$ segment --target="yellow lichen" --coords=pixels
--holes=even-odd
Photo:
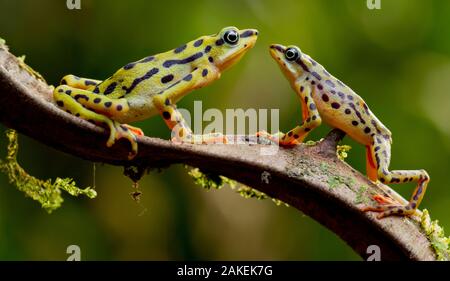
[[[18,58],[19,62],[19,66],[29,73],[31,75],[37,79],[42,81],[46,83],[46,81],[42,75],[38,72],[36,71],[31,67],[25,63],[25,60],[26,56],[24,55],[19,57]]]
[[[358,204],[364,203],[362,204],[367,204],[369,203],[369,199],[366,195],[366,193],[368,189],[368,187],[364,185],[362,185],[357,191],[356,193],[355,202],[353,203]]]
[[[228,179],[225,177],[211,173],[204,172],[197,168],[192,168],[188,173],[194,180],[195,184],[199,185],[204,188],[208,190],[212,189],[210,188],[217,189],[221,189]]]
[[[313,146],[317,144],[317,142],[315,141],[309,140],[305,142],[304,141],[304,145],[309,146]]]
[[[259,200],[267,199],[268,197],[265,193],[258,191],[250,187],[243,185],[242,185],[235,191],[238,193],[243,197],[246,198],[255,198]],[[280,204],[276,201],[280,201],[276,199],[272,201],[278,205]]]
[[[438,225],[438,220],[432,221],[431,220],[428,210],[424,209],[422,213],[421,220],[421,225],[425,232],[437,256],[437,260],[444,261],[448,261],[450,257],[450,246],[449,248],[450,241],[450,237],[445,237],[444,229]]]
[[[208,190],[212,189],[220,189],[226,184],[233,190],[240,195],[245,198],[255,198],[259,200],[262,200],[270,198],[268,195],[255,189],[245,185],[223,176],[207,172],[201,171],[200,169],[187,166],[185,167],[191,170],[187,173],[194,179],[194,183]],[[286,203],[285,203],[278,199],[272,198],[272,201],[278,206],[282,204],[288,207],[290,206]]]
[[[338,145],[337,148],[337,156],[340,160],[344,161],[348,156],[348,152],[352,147],[348,145]]]
[[[18,145],[18,133],[15,131],[10,129],[5,132],[9,142],[7,149],[7,155],[5,160],[0,160],[0,171],[7,175],[11,184],[15,185],[17,189],[23,192],[34,200],[38,201],[45,210],[50,213],[61,206],[63,199],[61,196],[61,190],[64,190],[73,196],[85,195],[90,198],[95,198],[97,194],[96,191],[89,187],[82,189],[78,188],[72,178],[56,178],[54,182],[49,179],[44,181],[36,178],[30,175],[21,167],[17,161]]]

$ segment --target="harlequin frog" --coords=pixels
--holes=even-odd
[[[222,72],[239,61],[248,50],[254,46],[258,34],[257,30],[252,29],[240,30],[234,27],[226,27],[217,34],[198,38],[175,49],[159,54],[146,57],[138,61],[127,64],[104,81],[82,78],[72,75],[64,76],[60,84],[54,91],[54,99],[58,107],[78,117],[109,128],[110,134],[106,144],[109,148],[119,139],[124,138],[130,141],[131,145],[130,159],[136,155],[138,150],[136,136],[142,136],[143,132],[138,128],[122,123],[127,123],[145,119],[157,114],[161,115],[168,127],[177,133],[173,139],[185,142],[214,142],[218,139],[227,140],[220,134],[214,134],[199,136],[194,135],[175,106],[176,102],[193,90],[207,85],[220,78]]]
[[[270,54],[276,61],[300,99],[302,107],[303,123],[285,134],[269,135],[265,132],[258,133],[258,135],[265,135],[279,143],[280,145],[289,147],[302,142],[309,132],[320,125],[322,121],[343,131],[352,138],[366,147],[366,168],[369,179],[375,182],[380,181],[388,184],[395,183],[416,182],[417,185],[408,204],[404,205],[381,195],[377,195],[373,198],[380,203],[375,207],[364,207],[363,211],[380,212],[378,218],[392,215],[407,216],[414,214],[423,198],[430,179],[425,170],[400,170],[390,171],[389,167],[391,155],[391,132],[380,122],[361,97],[339,80],[326,71],[324,67],[305,54],[296,46],[290,46],[286,47],[278,44],[270,45]]]

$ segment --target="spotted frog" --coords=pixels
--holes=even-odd
[[[291,147],[301,143],[311,130],[319,126],[323,121],[333,127],[342,130],[353,139],[366,147],[366,168],[369,179],[375,182],[390,184],[395,183],[416,182],[417,185],[408,204],[404,205],[398,201],[382,195],[373,196],[378,203],[377,207],[363,207],[363,211],[379,212],[378,218],[394,215],[407,216],[413,215],[423,198],[430,179],[425,170],[389,170],[392,140],[391,133],[372,112],[362,98],[338,79],[333,76],[321,65],[305,54],[296,46],[286,46],[275,44],[270,46],[270,53],[277,63],[300,99],[302,108],[302,123],[287,133],[279,133],[274,136],[262,131],[258,135],[267,137],[277,142],[280,146]]]
[[[254,29],[239,30],[235,27],[226,27],[214,35],[204,36],[166,52],[146,57],[138,61],[127,64],[104,81],[82,78],[72,75],[67,75],[62,78],[59,86],[55,88],[53,96],[57,106],[71,114],[96,124],[105,126],[109,128],[109,137],[106,144],[110,148],[118,139],[125,138],[131,143],[131,151],[128,156],[130,160],[138,153],[137,136],[144,136],[141,129],[131,126],[125,123],[143,120],[155,115],[161,115],[168,127],[175,132],[173,140],[194,143],[199,142],[204,143],[215,142],[219,139],[227,141],[222,134],[194,135],[176,107],[176,102],[191,91],[206,86],[220,78],[222,72],[240,60],[246,52],[254,46],[257,39],[258,31]]]

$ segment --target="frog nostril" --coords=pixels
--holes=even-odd
[[[254,31],[256,32],[253,34],[258,35],[258,31]]]

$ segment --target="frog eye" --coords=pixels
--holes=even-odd
[[[235,45],[239,40],[239,33],[237,31],[233,30],[228,30],[230,31],[225,32],[223,36],[223,40],[227,43],[231,45]]]
[[[285,52],[285,56],[288,61],[294,61],[298,59],[300,55],[299,51],[297,49],[293,48],[288,48]]]

